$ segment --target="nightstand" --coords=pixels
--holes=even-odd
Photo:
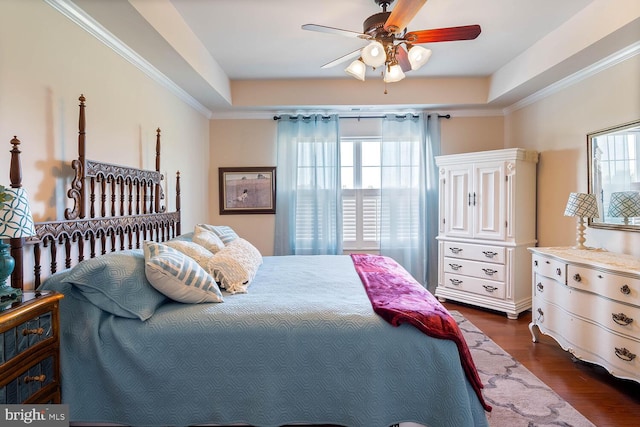
[[[57,403],[61,402],[59,358],[59,301],[63,296],[57,293],[46,291],[39,292],[25,291],[20,300],[0,309],[0,404],[20,404],[24,403],[37,404]]]

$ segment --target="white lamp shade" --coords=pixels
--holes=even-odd
[[[624,192],[615,192],[611,194],[611,197],[608,212],[609,216],[614,217],[632,218],[640,216],[640,192],[630,191],[626,191]]]
[[[350,64],[345,70],[345,72],[359,80],[363,81],[365,80],[366,66],[359,58]]]
[[[385,73],[384,77],[384,81],[387,83],[397,82],[405,78],[405,75],[401,67],[397,64],[390,66]]]
[[[420,46],[412,46],[408,52],[408,59],[410,63],[412,70],[416,70],[423,66],[429,59],[432,53],[431,49],[427,49]]]
[[[564,216],[571,216],[585,218],[599,218],[597,200],[594,194],[586,193],[570,193],[570,195],[565,209]]]
[[[0,214],[0,238],[12,238],[27,237],[35,235],[34,221],[28,203],[28,196],[25,190],[21,188],[5,188],[5,193],[13,198],[5,202]]]
[[[384,47],[381,43],[373,40],[370,44],[363,48],[361,53],[362,59],[367,65],[375,68],[384,65],[387,59]]]

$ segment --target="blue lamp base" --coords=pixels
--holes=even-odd
[[[13,271],[15,266],[15,262],[9,251],[10,246],[0,241],[0,306],[16,300],[20,298],[22,294],[22,290],[11,287],[7,281]]]

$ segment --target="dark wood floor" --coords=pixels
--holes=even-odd
[[[550,337],[543,335],[538,343],[533,343],[528,327],[531,317],[531,312],[522,313],[517,320],[508,320],[505,314],[463,305],[449,301],[444,304],[449,310],[457,310],[501,347],[515,358],[598,427],[640,426],[640,383],[617,379],[607,373],[604,369],[597,366],[574,360],[570,354],[566,352]]]

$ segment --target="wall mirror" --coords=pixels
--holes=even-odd
[[[600,218],[589,219],[589,226],[593,227],[631,231],[640,231],[640,120],[592,133],[587,135],[588,157],[588,191],[596,195]]]

